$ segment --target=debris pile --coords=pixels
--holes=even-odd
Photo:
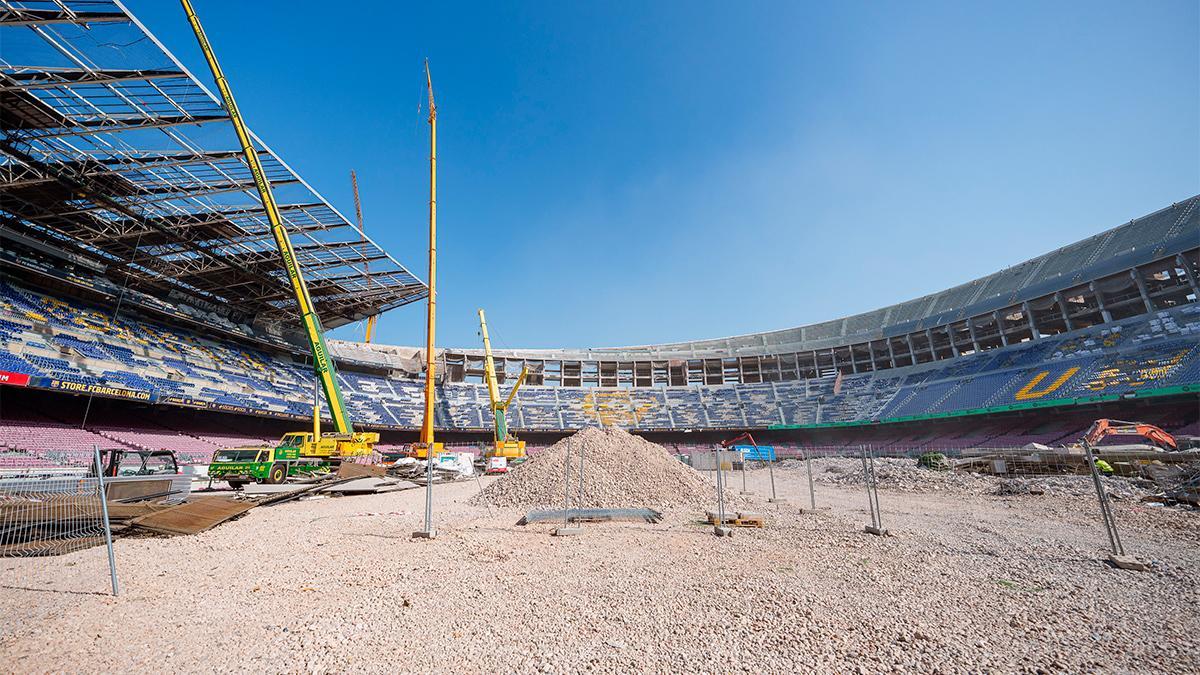
[[[703,475],[682,463],[661,446],[617,428],[588,428],[562,440],[516,467],[507,475],[486,488],[472,499],[472,503],[509,507],[562,507],[564,499],[564,462],[569,448],[571,470],[570,507],[590,508],[639,507],[711,507],[715,500],[715,489]],[[584,455],[582,500],[578,494],[581,450]],[[739,501],[727,491],[727,500]]]
[[[1097,495],[1093,479],[1090,475],[1063,475],[1061,476],[1015,477],[997,478],[992,494],[1003,496],[1020,495],[1042,495],[1087,497]],[[1119,499],[1132,499],[1141,498],[1153,489],[1154,485],[1150,481],[1111,476],[1102,478],[1102,484],[1110,496]]]
[[[981,492],[992,486],[993,481],[980,475],[955,471],[942,471],[920,468],[916,459],[908,458],[876,457],[874,463],[877,487],[913,493],[948,491]],[[818,457],[811,460],[814,481],[847,487],[861,487],[865,484],[862,460],[857,457]],[[805,463],[801,460],[784,460],[781,465],[784,470],[805,471]]]

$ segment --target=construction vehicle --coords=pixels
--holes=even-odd
[[[506,399],[501,402],[495,366],[484,310],[479,308],[478,312],[485,353],[485,372],[488,388],[490,406],[494,419],[494,431],[492,447],[486,457],[500,457],[516,462],[523,461],[526,455],[525,442],[517,439],[508,427],[506,413],[517,392],[528,376],[528,369],[524,368]]]
[[[285,434],[276,445],[246,446],[216,451],[208,470],[209,477],[218,480],[225,480],[236,489],[250,482],[277,484],[284,482],[288,477],[305,476],[331,471],[345,458],[367,455],[373,452],[373,445],[379,441],[379,433],[359,432],[352,434],[301,432]]]
[[[1098,419],[1091,426],[1081,440],[1095,448],[1105,437],[1119,435],[1142,436],[1151,442],[1155,446],[1163,450],[1174,451],[1181,450],[1180,445],[1175,437],[1158,427],[1150,424],[1107,419]]]
[[[301,321],[311,350],[316,381],[323,389],[335,430],[333,434],[320,433],[319,397],[314,393],[314,431],[287,434],[268,456],[263,456],[260,447],[253,465],[266,464],[268,468],[263,480],[270,482],[291,475],[291,467],[302,460],[319,460],[336,461],[343,457],[370,455],[378,437],[377,433],[356,433],[349,418],[337,377],[336,368],[327,348],[321,324],[258,153],[219,63],[189,0],[180,0],[216,83],[268,219],[271,232],[299,309]],[[213,458],[218,471],[227,470],[222,464],[245,464],[243,460],[224,462]]]
[[[278,484],[293,476],[307,476],[332,470],[344,459],[371,455],[379,438],[378,432],[357,432],[351,433],[321,432],[317,395],[314,390],[313,431],[286,433],[275,445],[245,446],[215,452],[208,470],[210,478],[227,481],[236,489],[250,482]]]

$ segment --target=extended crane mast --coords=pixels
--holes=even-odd
[[[509,431],[507,423],[507,410],[518,390],[528,376],[528,369],[524,367],[513,388],[506,399],[501,402],[496,370],[484,310],[479,308],[478,312],[485,355],[485,372],[488,388],[490,405],[494,418],[494,438],[493,455],[508,458],[520,458],[525,456],[524,442],[513,438]]]
[[[429,102],[430,146],[429,247],[428,263],[429,269],[429,289],[427,314],[426,374],[424,396],[424,414],[420,437],[420,444],[426,452],[438,450],[434,444],[435,329],[436,307],[436,133],[437,109],[435,104],[428,62],[426,59],[425,70]]]
[[[366,239],[365,230],[356,174],[352,169],[350,173],[352,184],[357,227],[363,233],[364,242]],[[373,314],[367,318],[365,332],[365,343],[372,343],[375,328],[378,318],[378,314]],[[364,262],[364,271],[369,277],[369,262]]]
[[[293,248],[260,160],[227,81],[217,61],[213,50],[189,0],[180,0],[214,78],[234,128],[270,224],[270,228],[299,306],[303,325],[311,348],[315,372],[323,388],[336,431],[345,434],[354,433],[337,379],[335,367],[326,345],[321,324],[315,310]]]

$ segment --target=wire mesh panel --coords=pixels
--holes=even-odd
[[[107,546],[113,593],[117,594],[117,584],[111,546],[111,531],[105,493],[104,479],[88,469],[42,469],[0,476],[0,558],[34,558],[63,555],[94,547]],[[44,578],[48,567],[35,564],[5,566],[6,582],[44,585],[54,580]]]

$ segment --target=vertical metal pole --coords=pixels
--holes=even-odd
[[[871,491],[874,507],[876,526],[882,529],[882,523],[881,510],[878,499],[878,489],[876,477],[873,447],[868,446],[867,450],[869,455],[870,462],[871,484]]]
[[[719,449],[716,452],[716,482],[718,502],[718,520],[717,527],[723,527],[725,523],[724,492],[722,460],[721,455],[723,450]]]
[[[768,464],[771,488],[771,499],[773,500],[777,499],[776,490],[773,471],[773,458],[768,456],[767,460]]]
[[[427,480],[425,506],[425,522],[424,531],[428,534],[433,532],[432,523],[432,502],[433,468],[434,456],[433,443],[426,446],[427,463],[426,480]]]
[[[1113,554],[1124,556],[1125,554],[1114,519],[1110,511],[1110,506],[1106,492],[1103,487],[1099,471],[1096,465],[1092,447],[1086,439],[1082,443],[1097,494],[1102,518],[1111,549]]]
[[[570,481],[570,472],[571,444],[570,439],[568,439],[564,461],[564,526],[569,525],[569,503]]]
[[[580,452],[578,489],[576,509],[583,508],[584,482],[585,452],[585,444],[581,444]]]
[[[742,472],[741,470],[742,478],[742,493],[748,493],[746,482],[746,473],[747,457],[746,453],[740,453],[742,462]]]
[[[106,491],[103,478],[103,469],[97,444],[93,445],[94,457],[99,495],[100,500],[109,566],[112,591],[113,596],[119,596],[119,586],[115,563],[114,553],[111,534],[111,529],[106,498]]]
[[[811,462],[811,453],[805,451],[805,460],[807,471],[807,476],[810,494],[810,507],[813,511],[816,509],[815,502],[815,494],[814,485]]]

